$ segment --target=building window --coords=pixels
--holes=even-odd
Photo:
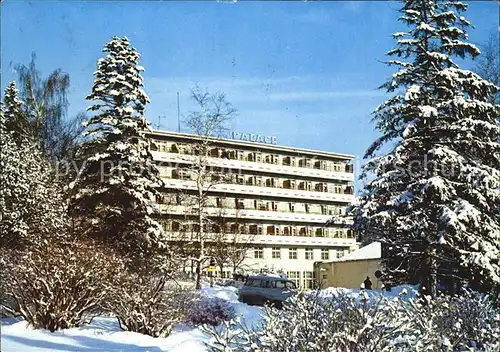
[[[344,255],[344,251],[341,249],[342,250],[337,250],[336,253],[336,258],[339,259]]]
[[[163,228],[165,232],[170,232],[171,227],[171,223],[167,222],[163,222],[162,225],[163,223]]]
[[[295,283],[295,284],[298,288],[300,285],[300,272],[298,271],[288,271],[287,274],[287,279]]]
[[[311,271],[304,271],[303,274],[304,288],[312,290],[314,287],[313,272]]]
[[[295,207],[294,203],[289,203],[289,210],[290,212],[294,212]]]
[[[321,205],[321,212],[323,215],[327,215],[327,207],[325,205]]]
[[[262,186],[263,182],[263,178],[259,176],[260,177],[256,177],[255,180],[255,182],[257,186]]]
[[[256,235],[258,230],[258,226],[253,224],[254,225],[249,225],[249,233],[255,235]]]
[[[296,248],[289,248],[289,259],[298,259],[298,249]]]
[[[321,228],[317,228],[316,231],[316,237],[324,237],[325,235],[325,230],[327,229]]]
[[[239,232],[239,224],[237,223],[232,223],[230,226],[230,232],[235,234]]]
[[[306,248],[305,251],[305,259],[308,260],[313,260],[314,258],[313,251],[314,250],[310,248]]]
[[[281,259],[281,249],[278,247],[272,247],[272,259]]]
[[[273,202],[271,203],[272,211],[277,211],[278,205],[276,202]]]
[[[260,153],[255,153],[255,161],[258,162],[262,162],[262,154]]]
[[[267,209],[267,205],[264,201],[260,201],[254,200],[254,205],[256,210],[266,211]]]
[[[235,208],[238,209],[244,209],[244,204],[243,200],[242,200],[238,198],[236,198],[235,201]]]
[[[270,178],[266,179],[266,187],[276,187],[276,180],[273,178]]]
[[[254,258],[257,259],[263,259],[263,248],[254,248]]]
[[[329,260],[329,250],[327,249],[322,249],[321,252],[321,259],[324,260]]]
[[[244,224],[243,224],[239,226],[239,233],[248,234],[249,232],[249,226]]]
[[[180,231],[180,227],[181,227],[180,223],[176,221],[173,221],[171,226],[171,230],[174,232],[176,232]]]
[[[311,168],[311,160],[306,158],[302,159],[299,159],[299,167]]]
[[[239,153],[235,150],[229,150],[228,153],[229,159],[235,160],[236,158],[237,160],[237,153]]]
[[[328,185],[325,183],[317,183],[315,186],[315,190],[319,192],[328,192]]]

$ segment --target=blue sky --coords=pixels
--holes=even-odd
[[[29,63],[32,50],[36,53],[38,67],[44,75],[59,67],[71,76],[70,114],[85,110],[89,103],[83,98],[90,92],[97,59],[102,56],[102,47],[114,35],[127,36],[142,55],[141,63],[145,68],[145,89],[153,102],[147,107],[147,117],[156,126],[157,116],[166,114],[160,128],[177,130],[176,92],[180,93],[181,113],[187,113],[193,106],[189,99],[190,88],[196,83],[212,91],[222,90],[239,112],[230,126],[232,130],[278,136],[278,144],[353,154],[360,157],[377,135],[370,123],[371,111],[384,100],[385,94],[375,89],[395,71],[383,64],[386,52],[393,47],[392,33],[406,29],[397,19],[401,3],[380,1],[278,2],[245,2],[87,1],[27,1],[5,0],[1,6],[2,87],[17,76],[13,68],[16,63]],[[498,33],[498,3],[494,1],[473,1],[466,15],[476,28],[469,32],[471,42],[478,44],[485,43],[490,35]],[[475,65],[466,60],[462,67],[471,68]]]

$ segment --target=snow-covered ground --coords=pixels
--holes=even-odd
[[[24,321],[20,319],[7,318],[1,320],[1,351],[5,352],[80,351],[90,352],[95,351],[109,351],[136,352],[143,351],[196,352],[207,351],[203,342],[209,340],[209,336],[203,333],[197,328],[183,324],[176,326],[171,335],[165,338],[155,338],[137,333],[122,331],[119,327],[117,320],[111,317],[102,316],[94,318],[91,324],[77,328],[68,329],[52,333],[45,330],[35,330],[28,327]],[[261,307],[247,305],[237,301],[237,288],[216,286],[211,288],[206,284],[202,290],[202,294],[211,297],[217,297],[229,301],[233,306],[237,315],[242,315],[247,326],[251,326],[259,321],[263,311]],[[332,288],[321,291],[321,296],[328,296],[342,294],[354,295],[359,296],[359,290],[350,290],[339,288]],[[402,287],[396,287],[391,292],[373,291],[367,291],[371,298],[382,294],[389,298],[397,296],[401,293]],[[407,295],[411,297],[415,295],[416,291],[412,286],[406,287]]]
[[[165,338],[155,338],[137,333],[122,331],[115,318],[102,316],[94,318],[91,324],[77,328],[73,328],[52,333],[46,330],[35,330],[27,327],[26,322],[20,319],[7,318],[1,320],[1,352],[26,352],[81,351],[90,352],[94,351],[147,352],[165,351],[174,352],[196,352],[207,351],[203,341],[208,341],[209,337],[197,328],[183,324],[176,326],[171,335]],[[212,288],[204,286],[201,294],[227,300],[232,304],[237,315],[243,315],[248,326],[259,321],[262,311],[261,307],[247,305],[238,301],[236,293],[237,289],[233,287],[224,287],[216,286]]]

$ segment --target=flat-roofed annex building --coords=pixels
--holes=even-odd
[[[227,174],[222,183],[216,183],[208,189],[207,215],[220,216],[222,210],[227,222],[227,232],[238,231],[247,237],[251,247],[243,264],[245,268],[257,271],[261,269],[285,272],[289,278],[302,287],[312,287],[315,262],[339,258],[357,248],[354,233],[341,224],[325,225],[334,215],[345,214],[346,207],[354,200],[352,155],[327,152],[230,139],[209,138],[210,151],[207,160],[208,165]],[[195,147],[203,139],[198,135],[155,130],[150,135],[152,153],[165,183],[165,192],[173,194],[197,192],[196,183],[191,177],[189,170],[191,164],[196,160]],[[189,225],[184,225],[187,211],[181,200],[173,206],[161,206],[164,230],[178,240],[179,234],[189,232]],[[232,269],[226,268],[219,276],[230,277]]]

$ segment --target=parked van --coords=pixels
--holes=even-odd
[[[297,288],[294,282],[279,277],[267,276],[249,276],[243,287],[239,291],[239,301],[253,305],[261,305],[268,304],[280,308],[282,307],[282,302],[291,296],[297,293]]]

